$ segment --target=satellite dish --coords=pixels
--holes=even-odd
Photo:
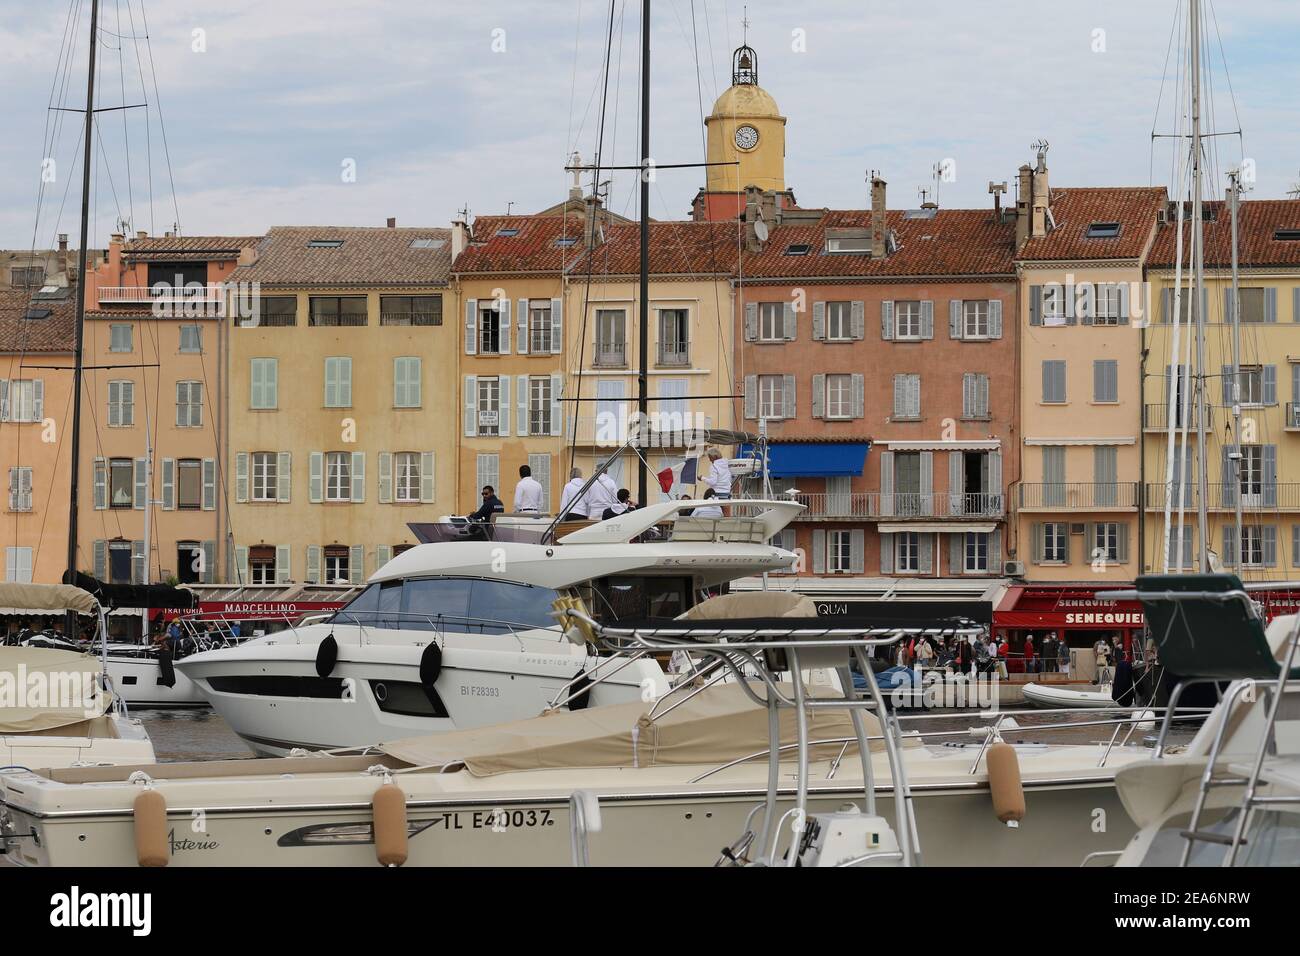
[[[760,242],[767,240],[769,233],[768,227],[762,219],[758,219],[754,224],[755,235]]]

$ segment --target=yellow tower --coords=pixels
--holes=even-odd
[[[786,117],[782,116],[773,97],[758,85],[757,55],[747,44],[738,48],[733,55],[733,83],[717,100],[709,117],[705,120],[707,131],[707,160],[711,163],[736,163],[740,165],[712,165],[707,168],[706,193],[739,193],[747,186],[756,186],[765,191],[782,192],[786,190],[784,170]]]

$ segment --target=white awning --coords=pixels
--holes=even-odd
[[[1001,446],[1000,439],[984,439],[952,440],[948,441],[937,439],[935,440],[892,440],[879,442],[875,444],[886,446],[890,451],[901,450],[998,450]]]
[[[944,522],[911,522],[894,524],[882,523],[878,525],[879,533],[927,532],[956,533],[992,533],[997,527],[996,523],[967,524]]]

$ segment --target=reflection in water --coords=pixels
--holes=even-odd
[[[158,760],[164,762],[247,758],[254,756],[223,719],[209,708],[193,710],[133,710],[130,715],[141,720],[152,741]]]

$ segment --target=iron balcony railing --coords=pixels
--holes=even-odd
[[[220,283],[177,285],[161,282],[150,286],[103,286],[98,288],[98,299],[101,304],[130,304],[160,302],[202,302],[218,305],[224,302],[226,288]]]
[[[1001,493],[937,493],[933,494],[862,492],[798,493],[791,498],[806,507],[796,520],[877,519],[897,520],[920,519],[1000,519],[1006,515],[1005,498]],[[759,497],[752,493],[743,497]]]
[[[1143,429],[1147,431],[1161,431],[1169,428],[1169,406],[1165,404],[1143,404]],[[1175,428],[1181,427],[1185,415],[1188,427],[1193,429],[1197,428],[1197,406],[1193,403],[1185,413],[1180,405],[1174,407],[1173,421]],[[1211,404],[1206,406],[1206,428],[1213,428],[1214,408]]]
[[[1284,510],[1289,511],[1300,510],[1300,482],[1283,483],[1249,483],[1241,497],[1242,509],[1247,512]],[[1238,484],[1234,482],[1211,482],[1206,485],[1207,493],[1206,505],[1208,510],[1235,510]],[[1144,506],[1150,511],[1163,510],[1168,489],[1173,489],[1171,500],[1174,508],[1179,506],[1179,490],[1168,483],[1147,483]],[[1192,481],[1181,486],[1182,505],[1186,508],[1197,508],[1196,483]]]
[[[1022,483],[1019,487],[1019,506],[1021,510],[1034,509],[1128,509],[1137,507],[1138,482],[1115,482],[1059,483]]]
[[[661,344],[657,351],[657,364],[663,366],[672,366],[677,367],[690,365],[689,348],[686,344],[671,344],[667,345]]]
[[[593,358],[593,364],[602,367],[620,367],[626,365],[626,343],[617,341],[602,341],[597,341]]]
[[[706,431],[713,427],[712,416],[680,415],[667,414],[657,417],[652,407],[650,424],[653,447],[681,448],[704,443]],[[622,414],[614,413],[578,417],[575,440],[578,445],[615,448],[626,443],[630,435],[632,411]]]
[[[441,312],[425,311],[380,311],[380,325],[385,326],[433,326],[442,324],[442,316]]]

